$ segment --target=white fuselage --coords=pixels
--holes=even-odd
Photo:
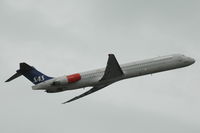
[[[121,68],[124,74],[123,76],[117,79],[111,79],[107,81],[101,82],[99,82],[103,76],[105,71],[105,68],[98,69],[90,71],[80,73],[73,75],[63,76],[51,79],[36,85],[32,87],[34,90],[45,90],[50,93],[60,92],[63,91],[76,89],[93,86],[100,84],[113,83],[120,80],[139,76],[170,70],[183,67],[188,66],[194,63],[194,59],[187,57],[183,55],[176,54],[174,55],[164,56],[145,60],[141,61],[138,61],[130,63],[120,65]]]

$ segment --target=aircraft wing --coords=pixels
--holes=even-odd
[[[95,92],[109,85],[103,85],[101,86],[96,86],[91,89],[88,91],[84,93],[69,100],[63,103],[64,104],[68,103],[83,97]]]
[[[112,79],[117,78],[121,76],[123,76],[123,72],[121,68],[114,55],[113,54],[109,54],[109,58],[107,62],[107,66],[106,67],[105,72],[102,78],[99,82]],[[95,92],[113,83],[111,82],[112,83],[101,84],[93,87],[93,88],[86,92],[80,95],[73,98],[72,99],[65,102],[62,104],[68,103],[83,97]]]
[[[100,81],[101,81],[114,78],[120,77],[124,74],[117,60],[114,55],[115,54],[109,54],[109,58],[108,59],[107,64],[104,75]]]

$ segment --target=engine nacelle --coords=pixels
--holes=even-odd
[[[73,83],[78,81],[81,80],[81,75],[78,73],[76,74],[69,75],[66,77],[68,81],[68,83]]]
[[[80,80],[81,80],[81,75],[77,73],[78,74],[74,74],[66,76],[65,76],[55,79],[52,83],[53,86],[61,86],[66,85],[72,83],[74,83]]]

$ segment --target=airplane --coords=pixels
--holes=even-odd
[[[12,80],[17,78],[22,75],[24,76],[34,84],[32,87],[33,90],[44,90],[48,93],[54,93],[88,87],[93,87],[84,93],[69,100],[63,103],[63,104],[71,102],[95,92],[118,81],[134,77],[161,72],[184,67],[191,65],[196,62],[194,59],[180,54],[176,54],[159,57],[129,63],[120,65],[119,64],[114,54],[109,54],[107,65],[105,68],[98,69],[90,71],[57,77],[56,78],[45,75],[26,63],[20,63],[20,69],[16,71],[16,73],[4,82],[8,82]]]

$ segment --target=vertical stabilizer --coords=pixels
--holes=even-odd
[[[20,63],[20,69],[16,71],[16,74],[15,74],[7,80],[5,81],[8,82],[16,78],[17,78],[22,75],[26,77],[28,79],[34,84],[37,84],[43,82],[47,80],[52,79],[52,77],[47,76],[44,74],[40,72],[33,67],[28,65],[29,64],[22,62],[24,63]]]

